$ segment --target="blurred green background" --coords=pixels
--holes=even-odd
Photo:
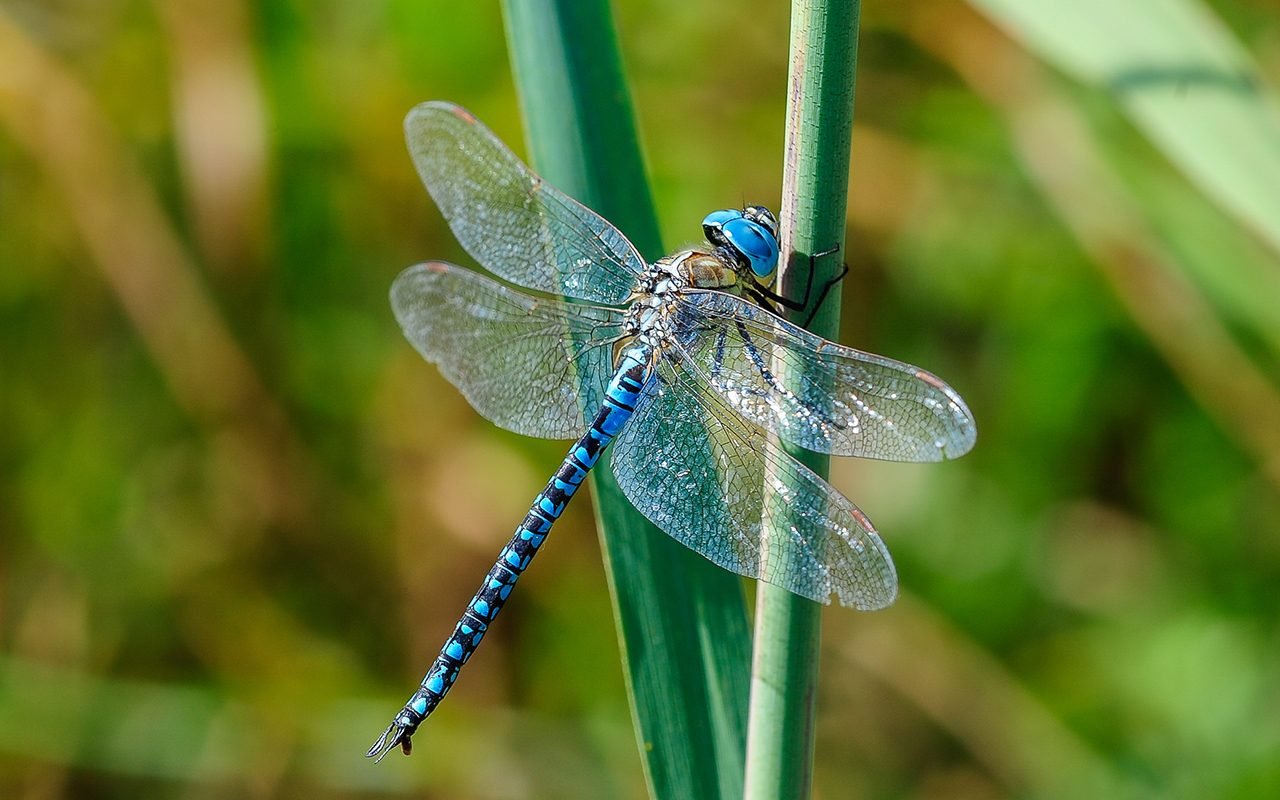
[[[489,564],[562,453],[564,445],[497,431],[405,343],[390,314],[386,290],[400,268],[429,257],[468,262],[419,184],[402,143],[402,115],[422,99],[450,99],[471,109],[519,152],[524,149],[498,8],[490,3],[193,0],[0,0],[0,797],[275,797],[634,798],[645,795],[589,505],[575,504],[455,691],[417,737],[414,757],[373,766],[362,753],[415,686]],[[1263,216],[1251,220],[1199,179],[1121,110],[1117,88],[1094,85],[987,2],[868,3],[863,14],[841,341],[933,369],[965,395],[980,424],[977,450],[940,467],[839,461],[831,479],[876,521],[898,562],[904,597],[886,613],[826,613],[814,796],[884,798],[1106,797],[1261,798],[1280,796],[1280,252]],[[788,8],[686,0],[619,0],[614,6],[667,245],[696,241],[705,211],[749,201],[778,204],[787,66]],[[1257,0],[1219,0],[1183,34],[1231,41],[1263,76],[1280,72],[1280,14]],[[1090,18],[1099,43],[1160,34],[1160,20],[1134,28]],[[1195,154],[1231,158],[1243,146],[1224,134],[1197,141]],[[1271,115],[1267,88],[1248,79],[1238,94]],[[1248,159],[1237,181],[1265,171]]]

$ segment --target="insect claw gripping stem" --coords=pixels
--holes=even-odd
[[[841,245],[837,244],[828,249],[808,256],[809,268],[806,277],[806,283],[802,299],[793,299],[760,285],[749,286],[744,289],[754,302],[774,314],[779,314],[778,307],[797,312],[808,308],[812,295],[814,274],[817,260],[838,253]],[[800,326],[807,328],[823,305],[831,289],[842,281],[849,271],[848,263],[842,262],[841,272],[833,278],[826,281],[817,299]]]
[[[846,261],[841,263],[842,268],[839,274],[826,282],[816,302],[803,323],[801,327],[808,328],[814,318],[823,305],[831,289],[842,281],[849,271],[849,266]],[[806,288],[804,305],[807,305],[812,284],[813,275],[816,269],[816,261],[821,258],[838,253],[841,247],[838,243],[829,249],[809,256],[809,272]]]

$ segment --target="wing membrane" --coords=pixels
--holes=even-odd
[[[515,284],[554,295],[563,295],[598,303],[619,304],[629,295],[638,275],[647,266],[630,242],[605,219],[546,183],[521,162],[493,133],[458,105],[432,101],[415,107],[405,119],[408,146],[419,174],[460,243],[481,264],[496,275]]]
[[[897,577],[887,549],[864,514],[817,475],[779,449],[762,430],[743,421],[714,394],[667,359],[660,361],[656,381],[641,399],[634,416],[613,446],[612,463],[620,485],[631,503],[666,533],[725,569],[770,583],[825,604],[834,594],[841,604],[866,610],[886,607],[896,596]]]
[[[435,363],[481,415],[506,429],[528,436],[563,439],[580,437],[603,400],[605,387],[612,370],[612,343],[621,333],[622,312],[614,309],[527,296],[463,268],[439,261],[410,267],[398,276],[391,289],[393,311],[407,338],[426,360]]]
[[[838,455],[911,462],[936,461],[958,457],[972,448],[976,435],[975,421],[960,395],[935,376],[915,366],[829,342],[735,296],[719,292],[689,292],[679,328],[699,333],[686,338],[684,355],[693,371],[738,413],[755,424],[809,450]]]

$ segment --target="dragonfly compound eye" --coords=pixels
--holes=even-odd
[[[761,279],[768,278],[774,271],[777,265],[779,250],[776,237],[772,231],[762,223],[743,217],[727,221],[722,227],[721,233],[731,249],[749,266],[756,277]]]
[[[713,211],[705,217],[702,223],[704,234],[708,242],[717,247],[732,247],[723,232],[724,226],[734,220],[742,219],[743,215],[740,211],[733,209]]]

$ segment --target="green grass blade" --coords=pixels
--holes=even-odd
[[[1194,0],[1075,0],[972,0],[975,5],[1035,53],[1077,79],[1111,93],[1135,125],[1206,195],[1265,239],[1274,250],[1280,251],[1280,135],[1280,119],[1274,94],[1263,83],[1247,52],[1208,8]]]
[[[749,655],[749,632],[740,581],[658,531],[630,506],[620,491],[604,459],[593,472],[593,490],[637,732],[651,795],[657,798],[734,798],[741,797]],[[649,259],[659,256],[662,250],[608,3],[601,0],[507,0],[504,5],[513,66],[527,127],[533,164],[544,177],[616,223]]]
[[[800,296],[809,255],[843,245],[852,125],[855,67],[860,3],[837,0],[796,0],[793,5],[783,198],[780,218],[783,252],[788,257],[780,277],[783,296]],[[810,791],[814,740],[814,719],[821,606],[763,582],[757,596],[755,648],[751,690],[747,764],[746,796],[755,800],[807,797]],[[815,332],[833,339],[838,329],[839,295],[832,292],[810,326]],[[817,261],[814,286],[834,276],[840,267],[838,257]],[[826,456],[797,452],[797,457],[825,476]]]

